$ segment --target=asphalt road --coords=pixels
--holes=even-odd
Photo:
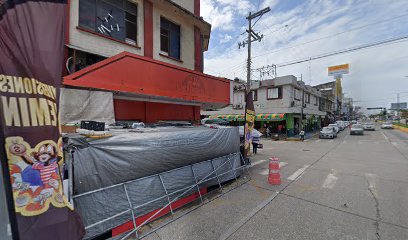
[[[145,238],[146,239],[266,239],[282,240],[287,239],[315,239],[368,240],[387,239],[404,240],[408,239],[408,134],[394,130],[378,130],[367,133],[363,136],[349,136],[349,130],[342,131],[336,139],[310,139],[304,142],[263,141],[264,147],[252,160],[253,165],[250,169],[251,181],[229,192],[182,217]],[[272,156],[280,157],[282,184],[277,186],[267,184],[268,164],[267,159]]]

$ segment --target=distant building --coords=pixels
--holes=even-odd
[[[282,132],[287,133],[288,137],[297,134],[300,128],[300,123],[302,104],[302,96],[304,91],[304,106],[303,110],[304,116],[303,123],[306,130],[310,131],[321,127],[321,121],[327,113],[319,108],[320,102],[321,94],[315,89],[301,81],[298,81],[295,76],[290,75],[279,77],[274,79],[252,82],[251,90],[253,95],[256,116],[255,129],[262,129],[266,126],[272,128],[272,132],[278,132],[281,127],[278,126],[284,126]],[[214,111],[202,111],[201,114],[205,116],[217,117],[227,119],[238,125],[243,124],[244,120],[245,102],[245,89],[246,83],[242,81],[231,81],[231,99],[230,106]]]

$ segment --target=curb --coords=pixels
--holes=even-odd
[[[397,129],[403,132],[408,133],[408,128],[402,127],[397,125],[393,125],[395,129]]]

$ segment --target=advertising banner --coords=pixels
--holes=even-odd
[[[246,101],[245,116],[244,139],[244,158],[247,158],[250,152],[251,134],[252,131],[254,127],[255,117],[255,113],[252,95],[252,92],[248,92],[247,95]]]
[[[8,169],[10,179],[6,181],[11,185],[19,239],[81,239],[84,233],[82,224],[78,216],[68,202],[62,191],[63,156],[58,114],[59,90],[61,81],[66,3],[62,0],[15,0],[0,1],[0,130],[3,136],[0,148],[4,148],[5,156],[1,155],[1,161]]]

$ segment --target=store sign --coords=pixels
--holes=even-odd
[[[65,11],[66,5],[63,0],[45,1],[17,1],[7,0],[0,7],[0,54],[2,58],[0,62],[0,130],[4,137],[0,140],[6,156],[1,156],[2,166],[7,166],[10,179],[6,181],[11,184],[15,210],[20,239],[81,239],[84,233],[82,225],[78,217],[64,195],[61,176],[63,163],[62,140],[60,135],[58,114],[59,88],[61,80],[64,37]],[[48,31],[43,31],[45,26]]]
[[[333,66],[328,67],[328,75],[331,76],[340,77],[344,74],[348,74],[349,72],[349,64],[345,64],[341,65]]]

